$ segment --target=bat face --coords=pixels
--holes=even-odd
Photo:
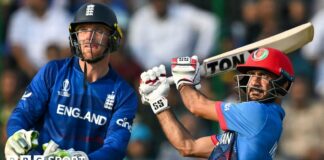
[[[237,64],[243,64],[247,59],[250,53],[254,50],[262,47],[266,47],[275,48],[287,54],[292,52],[300,48],[309,42],[313,40],[314,30],[313,26],[310,22],[305,24],[301,25],[286,31],[270,37],[253,43],[221,54],[209,58],[204,60],[202,65],[200,69],[201,71],[201,75],[206,77],[210,77],[222,72],[233,70],[236,68]]]
[[[227,71],[234,70],[238,64],[244,64],[248,57],[250,53],[249,51],[243,51],[245,52],[238,53],[233,55],[223,56],[220,55],[219,57],[209,61],[204,61],[202,65],[203,65],[204,68],[203,69],[205,72],[205,76],[207,77],[223,72]]]
[[[217,55],[204,60],[200,68],[200,72],[202,76],[207,77],[215,76],[219,73],[227,71],[234,70],[238,64],[243,64],[247,59],[250,53],[258,48],[265,47],[274,48],[279,50],[287,54],[292,52],[302,47],[306,44],[312,41],[314,34],[314,29],[312,23],[307,23],[302,25],[301,25],[286,31],[270,37],[239,48]],[[170,76],[167,81],[171,84],[175,81]]]

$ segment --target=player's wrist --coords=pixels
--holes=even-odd
[[[176,84],[177,90],[179,90],[180,91],[183,86],[193,86],[194,85],[193,82],[188,81],[184,80],[179,80]]]
[[[195,86],[192,84],[183,83],[181,84],[180,84],[178,88],[177,88],[180,93],[182,92],[184,88],[188,87],[192,88]]]

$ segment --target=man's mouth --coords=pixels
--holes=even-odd
[[[250,93],[253,94],[259,94],[264,92],[261,88],[253,87],[250,88]]]
[[[87,44],[86,43],[85,48],[89,48],[96,49],[100,46],[97,44]]]

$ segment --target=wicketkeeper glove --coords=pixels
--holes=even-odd
[[[67,157],[71,159],[73,158],[76,159],[89,160],[87,154],[81,151],[75,151],[73,148],[66,150],[58,148],[59,147],[55,142],[51,140],[49,143],[46,143],[42,145],[44,152],[43,157],[44,155],[45,160],[51,159],[59,157],[59,158],[63,158]]]
[[[145,104],[147,103],[150,104],[151,108],[155,114],[157,114],[169,108],[168,104],[168,100],[165,98],[168,94],[170,87],[169,83],[168,82],[167,83],[165,66],[163,65],[158,66],[160,67],[154,67],[154,68],[142,73],[141,76],[141,82],[139,88],[139,92],[141,96],[142,103]]]
[[[33,130],[29,131],[27,131],[23,129],[21,129],[13,134],[13,135],[9,137],[6,143],[5,150],[5,156],[7,159],[12,158],[17,158],[21,155],[25,155],[26,154],[32,149],[37,147],[38,145],[38,138],[39,134],[38,132]]]
[[[191,85],[196,87],[196,89],[200,89],[200,76],[199,69],[200,65],[199,64],[198,57],[194,55],[195,56],[189,57],[183,57],[173,58],[172,60],[172,64],[171,69],[174,81],[178,90],[180,90],[180,86],[184,85],[183,84],[187,85]]]

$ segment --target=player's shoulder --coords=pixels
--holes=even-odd
[[[251,114],[252,112],[255,113],[265,113],[267,109],[267,108],[269,105],[268,103],[264,103],[256,101],[248,101],[246,102],[238,103],[237,106],[243,110],[248,110]]]
[[[44,74],[56,74],[60,72],[60,71],[65,69],[73,60],[72,58],[64,58],[66,59],[52,60],[50,61],[40,69],[40,72],[44,72]]]
[[[120,90],[124,90],[128,92],[135,92],[135,91],[131,85],[121,76],[111,67],[110,68],[109,79],[113,80],[115,84]]]
[[[45,67],[50,68],[63,68],[63,66],[65,66],[73,61],[73,58],[64,58],[66,59],[61,59],[53,60],[49,61],[45,66]]]
[[[269,103],[264,103],[257,101],[246,101],[248,102],[243,102],[238,104],[245,105],[246,105],[254,107],[264,107],[269,105]]]

